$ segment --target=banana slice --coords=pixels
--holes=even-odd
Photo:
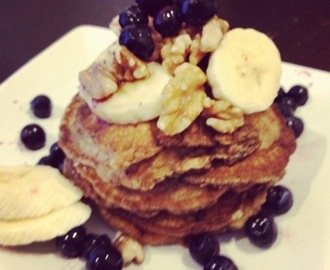
[[[133,124],[153,119],[159,116],[161,108],[162,96],[162,92],[164,87],[169,81],[171,77],[167,72],[159,63],[148,63],[148,68],[151,72],[151,76],[145,79],[138,80],[133,82],[126,82],[120,86],[118,90],[106,100],[102,101],[93,100],[90,105],[92,109],[99,117],[108,122],[120,124]]]
[[[236,28],[226,33],[223,38],[218,48],[212,53],[207,70],[208,81],[211,86],[214,97],[218,99],[223,99],[242,109],[246,113],[252,113],[265,110],[271,105],[275,97],[280,86],[281,66],[281,60],[279,51],[273,41],[264,34],[253,29],[248,29]]]
[[[34,218],[6,221],[0,220],[0,245],[7,246],[11,246],[26,245],[35,242],[47,241],[66,233],[71,229],[84,223],[87,221],[91,214],[91,208],[83,203],[78,202],[69,206],[52,212],[46,215]]]
[[[71,181],[68,180],[60,174],[58,170],[48,166],[10,166],[6,167],[0,167],[0,220],[8,220],[30,218],[44,215],[52,211],[69,205],[80,200],[83,195],[82,191],[73,185]]]

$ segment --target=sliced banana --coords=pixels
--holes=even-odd
[[[226,33],[223,38],[218,48],[212,53],[207,70],[208,81],[211,86],[214,97],[218,99],[223,99],[242,109],[246,113],[252,113],[265,110],[271,105],[275,97],[280,86],[281,66],[281,61],[280,54],[276,46],[271,39],[264,34],[253,29],[248,29],[236,28]]]
[[[91,214],[91,208],[83,203],[78,202],[71,205],[42,216],[33,218],[7,221],[0,220],[0,245],[7,246],[11,246],[26,245],[31,243],[50,240],[58,236],[63,235],[71,229],[84,223],[87,221]]]
[[[62,208],[72,204],[80,200],[83,195],[82,191],[76,187],[71,182],[61,175],[59,171],[49,166],[10,166],[6,167],[0,167],[0,220],[6,220],[21,219],[35,217],[47,214],[54,210]]]
[[[92,101],[90,105],[94,113],[96,113],[99,117],[108,122],[120,124],[133,124],[153,119],[159,116],[161,108],[162,98],[162,90],[169,81],[171,77],[165,69],[159,64],[154,62],[148,63],[148,68],[151,72],[151,76],[145,79],[137,80],[133,82],[124,82],[117,91],[107,99],[103,101]]]

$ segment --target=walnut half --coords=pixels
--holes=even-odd
[[[186,62],[176,68],[175,75],[164,88],[163,93],[163,100],[161,113],[156,126],[167,135],[174,135],[179,133],[186,129],[200,114],[203,110],[204,106],[204,101],[206,97],[203,84],[206,82],[206,76],[200,68]]]
[[[207,117],[206,124],[214,129],[219,132],[224,133],[232,133],[240,127],[244,125],[244,115],[243,111],[239,108],[232,106],[229,102],[222,100],[215,100],[207,99],[205,103],[205,109],[204,113]]]

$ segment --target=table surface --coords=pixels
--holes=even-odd
[[[42,0],[24,1],[0,0],[0,83],[33,57],[71,29],[78,25],[87,24],[108,26],[113,16],[129,5],[133,4],[135,0],[81,0],[77,1],[59,0]],[[296,0],[286,1],[273,1],[255,0],[251,1],[241,0],[220,0],[219,15],[230,22],[231,28],[238,27],[252,27],[264,32],[272,38],[278,47],[284,61],[330,71],[330,4],[325,0],[310,0],[300,1]]]

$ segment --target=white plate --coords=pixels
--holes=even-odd
[[[305,123],[305,131],[298,141],[298,147],[291,159],[282,183],[288,186],[294,194],[295,202],[291,211],[285,215],[276,218],[279,234],[277,241],[270,249],[262,250],[251,245],[246,238],[233,234],[220,237],[221,245],[221,253],[230,257],[235,261],[240,270],[253,270],[260,269],[275,270],[330,269],[330,259],[328,255],[330,248],[330,216],[328,210],[330,203],[330,152],[328,146],[330,139],[330,73],[305,67],[284,63],[282,83],[285,90],[298,83],[308,86],[310,93],[310,98],[307,105],[298,109],[297,114],[303,118]],[[71,31],[20,69],[0,86],[0,165],[34,164],[43,156],[47,154],[49,148],[57,139],[59,122],[64,109],[77,90],[78,82],[77,76],[78,72],[88,66],[103,49],[116,37],[108,29],[92,26],[81,26]],[[84,270],[84,261],[77,259],[63,259],[56,252],[53,241],[19,248],[0,249],[0,270],[43,269],[52,270],[65,269]],[[188,250],[179,246],[147,247],[145,262],[139,266],[131,265],[127,270],[139,269],[150,270],[166,270],[170,267],[177,270],[202,269],[190,257]],[[47,133],[47,145],[42,150],[34,151],[27,150],[20,144],[19,133],[23,126],[31,122],[40,124]],[[29,112],[29,103],[37,94],[46,93],[54,103],[53,115],[48,119],[37,119]],[[112,237],[114,233],[98,218],[94,217],[87,224],[88,231],[108,232]]]

